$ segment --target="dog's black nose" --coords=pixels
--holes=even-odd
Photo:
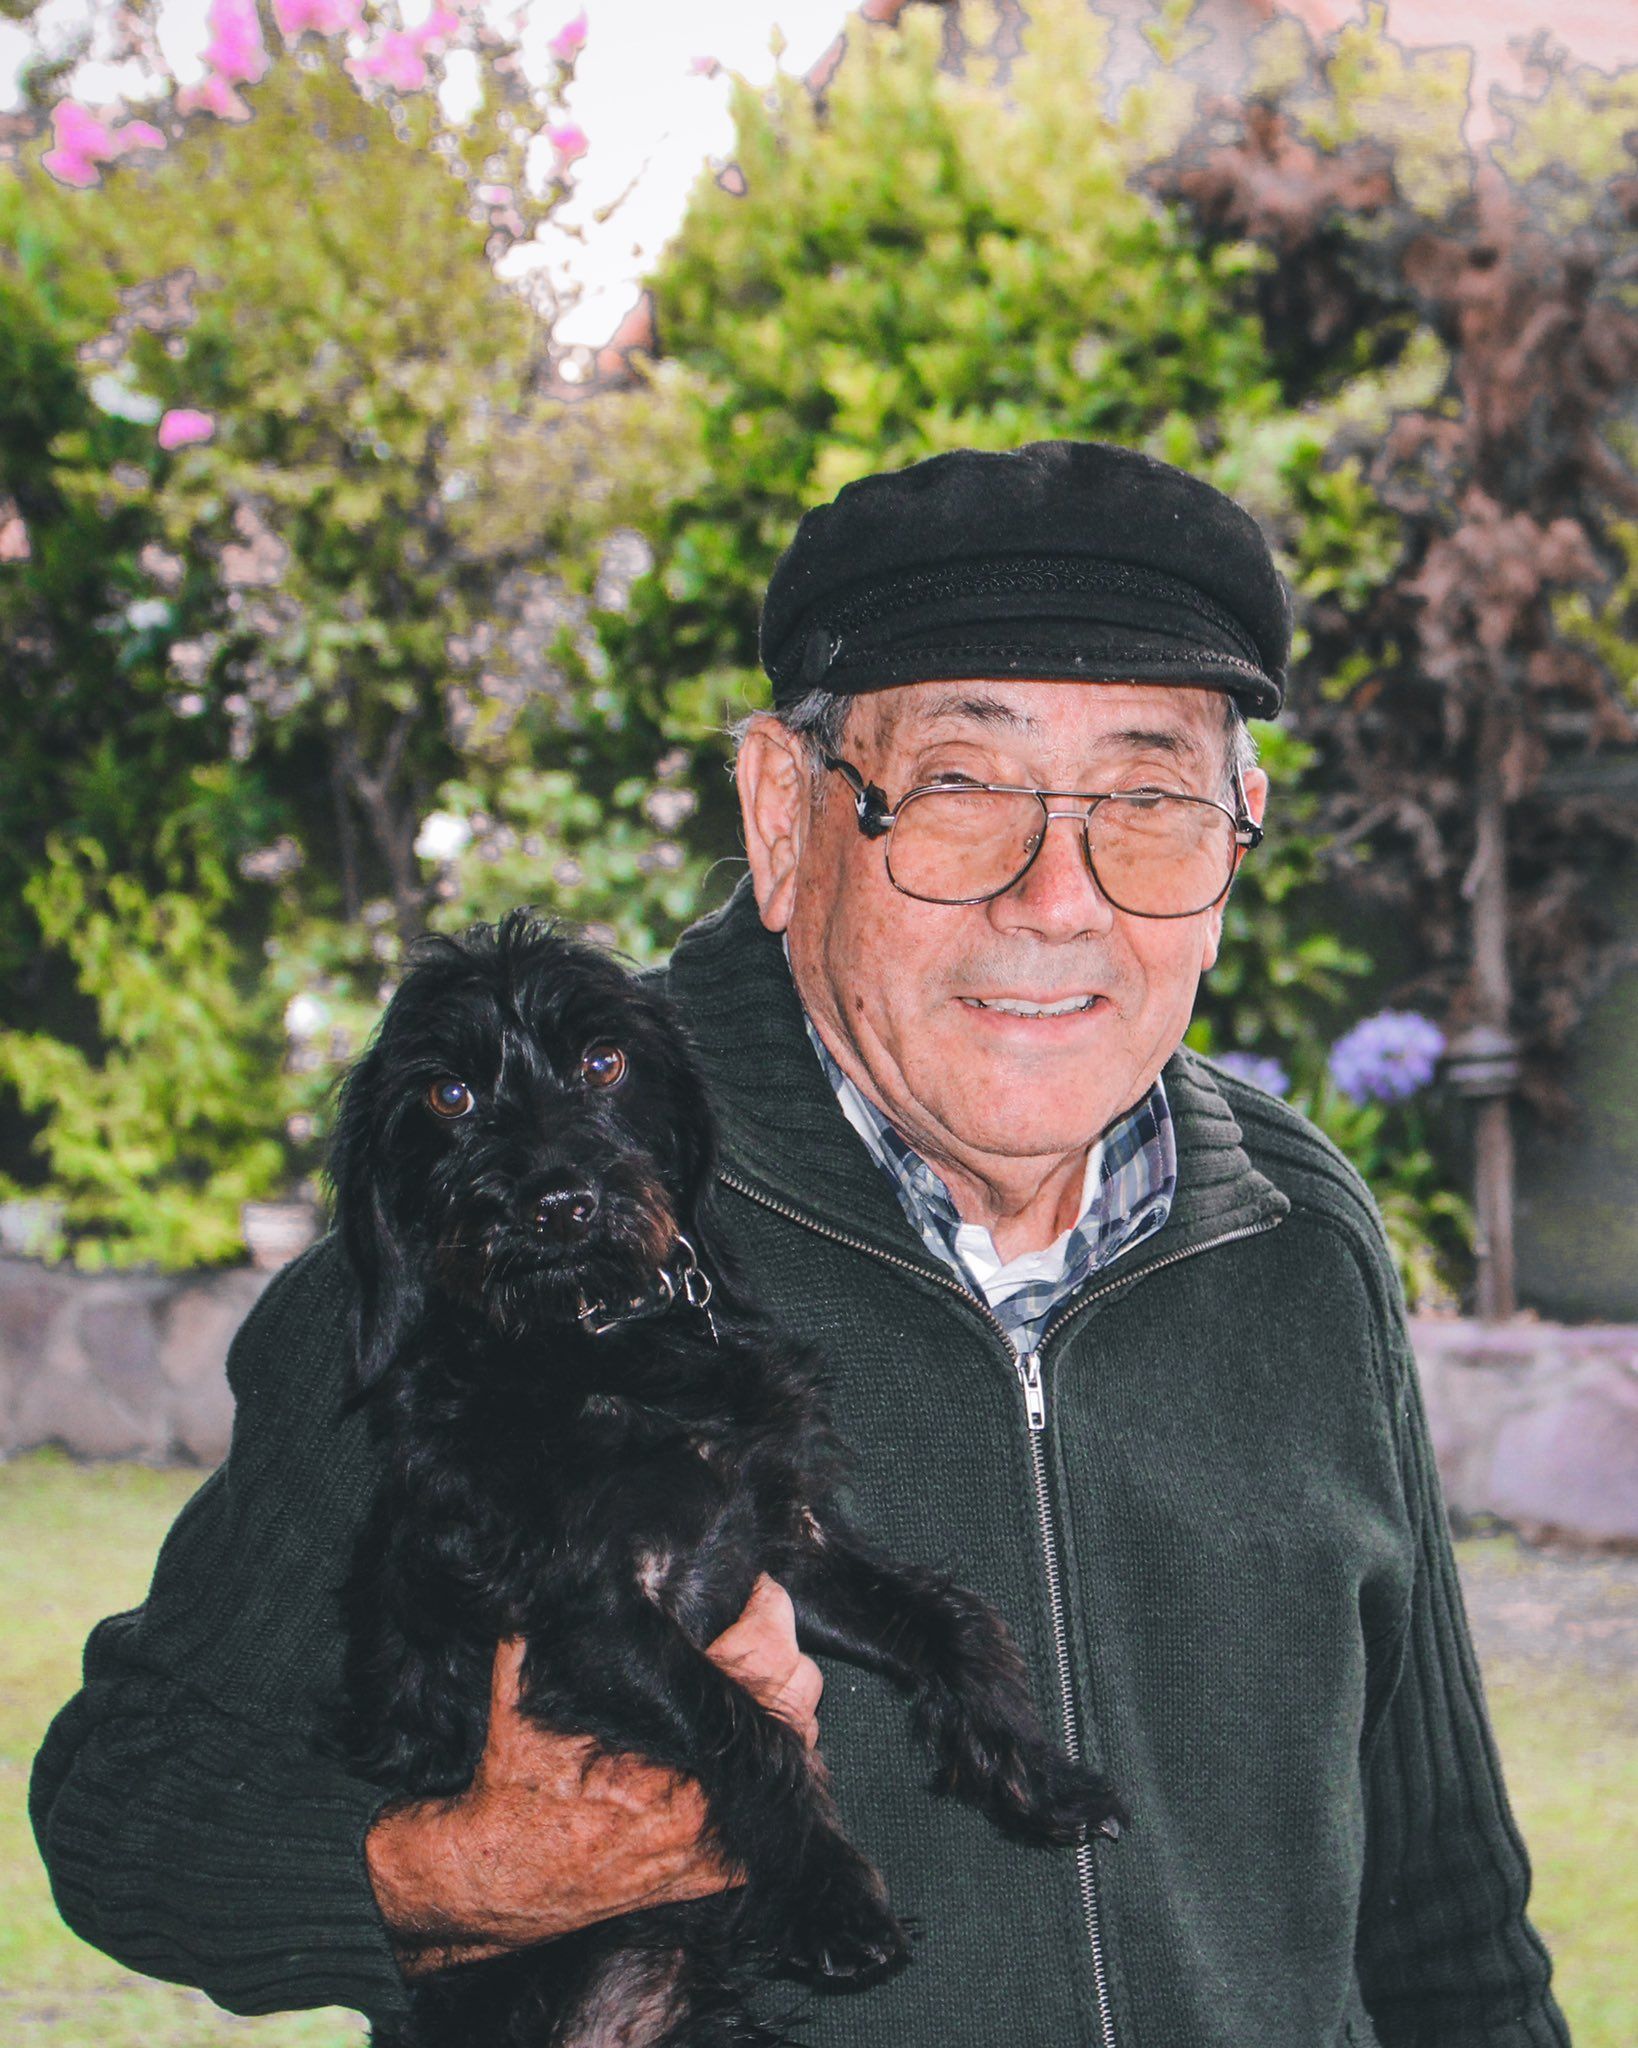
[[[598,1211],[598,1198],[590,1187],[569,1187],[550,1190],[539,1197],[534,1208],[532,1222],[537,1235],[564,1245],[578,1241],[586,1236]]]

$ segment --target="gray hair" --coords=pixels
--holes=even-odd
[[[841,753],[848,714],[857,697],[815,687],[774,715],[787,731],[804,740],[810,772],[810,784],[816,804],[821,798],[827,782],[824,755]],[[1232,693],[1223,691],[1225,750],[1221,793],[1233,806],[1236,779],[1258,763],[1258,744]],[[728,727],[737,754],[751,723],[752,713]]]

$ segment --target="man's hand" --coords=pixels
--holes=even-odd
[[[535,1726],[517,1708],[524,1643],[513,1638],[498,1645],[492,1671],[491,1708],[485,1749],[469,1788],[452,1798],[413,1801],[382,1811],[365,1840],[368,1873],[407,1975],[503,1953],[626,1911],[703,1896],[744,1881],[700,1840],[706,1810],[697,1784],[633,1755],[601,1753],[589,1737],[554,1735]],[[815,1746],[822,1675],[797,1646],[793,1605],[782,1587],[763,1574],[738,1619],[708,1646],[706,1655]]]

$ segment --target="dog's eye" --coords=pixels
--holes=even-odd
[[[583,1080],[592,1087],[607,1088],[616,1085],[625,1075],[627,1064],[625,1056],[619,1048],[611,1044],[597,1044],[588,1049],[582,1058],[581,1071]]]
[[[427,1104],[440,1116],[451,1119],[463,1116],[474,1107],[474,1096],[465,1083],[453,1077],[443,1077],[431,1084],[426,1095]]]

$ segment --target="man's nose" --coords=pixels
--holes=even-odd
[[[1115,911],[1098,886],[1088,857],[1085,829],[1086,808],[1074,810],[1052,809],[1042,827],[1045,839],[1023,877],[988,906],[994,920],[1005,929],[1029,928],[1050,937],[1070,937],[1087,930],[1108,931]]]

